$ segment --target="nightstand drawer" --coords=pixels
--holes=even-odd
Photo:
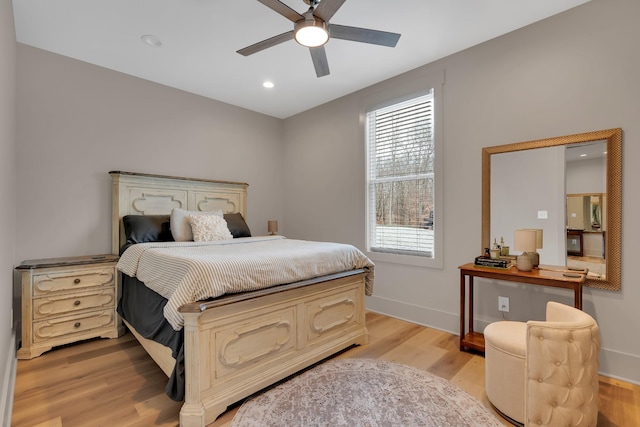
[[[112,286],[96,291],[91,291],[80,293],[57,295],[52,295],[34,299],[33,304],[33,319],[35,320],[67,314],[72,314],[76,312],[92,309],[103,309],[115,307],[115,290]]]
[[[103,310],[84,314],[34,322],[33,327],[33,342],[36,343],[65,336],[70,336],[93,330],[108,328],[113,328],[115,314],[114,310]]]
[[[35,274],[33,278],[33,292],[35,297],[49,294],[53,292],[84,290],[88,288],[110,285],[114,283],[115,276],[113,268],[104,267],[104,268],[85,269],[79,270],[78,269],[60,272],[53,272],[49,273]]]

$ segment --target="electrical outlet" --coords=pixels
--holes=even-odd
[[[499,306],[499,311],[505,312],[509,312],[509,299],[510,298],[506,297],[499,296],[498,302]]]

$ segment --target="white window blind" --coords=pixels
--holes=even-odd
[[[366,122],[368,157],[368,245],[370,251],[377,252],[434,257],[434,228],[435,224],[434,171],[435,152],[434,147],[434,98],[432,89],[428,94],[371,111],[367,113]]]

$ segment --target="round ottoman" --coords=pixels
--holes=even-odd
[[[490,323],[484,330],[485,344],[485,361],[486,393],[489,400],[500,413],[523,425],[525,417],[525,370],[526,348],[526,330],[527,324],[523,322],[505,321]]]

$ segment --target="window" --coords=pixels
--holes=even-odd
[[[392,254],[398,256],[407,256],[434,258],[437,245],[434,238],[437,221],[435,191],[436,147],[434,133],[434,89],[425,94],[369,111],[366,115],[366,141],[368,154],[367,201],[367,224],[368,248],[371,253]]]

